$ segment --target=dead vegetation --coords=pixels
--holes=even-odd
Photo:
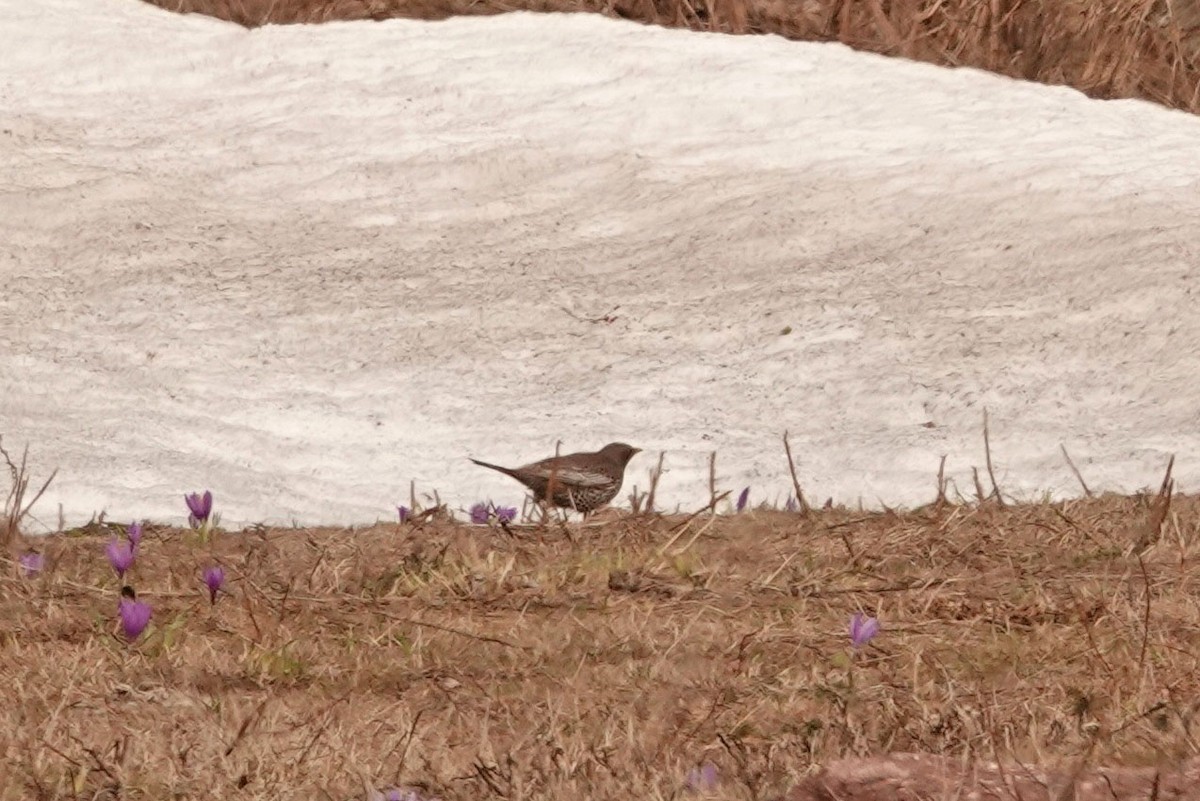
[[[0,435],[0,456],[9,475],[9,488],[3,504],[0,508],[0,550],[12,556],[19,543],[22,522],[50,485],[57,474],[57,470],[52,471],[49,476],[30,497],[30,483],[32,479],[28,459],[28,445],[23,449],[19,460],[15,460],[3,444],[3,437]]]
[[[913,801],[917,799],[971,799],[975,801],[1004,801],[1015,798],[1025,801],[1193,801],[1200,795],[1200,758],[1194,758],[1177,767],[1113,767],[1091,768],[1084,762],[1058,770],[1046,770],[1035,765],[988,762],[965,765],[951,758],[914,754],[898,754],[887,757],[842,759],[818,774],[802,781],[787,795],[787,801]]]
[[[629,0],[147,0],[172,11],[207,14],[251,27],[272,23],[319,23],[334,20],[380,20],[393,17],[439,19],[461,15],[484,15],[523,10],[546,12],[593,12],[654,24],[736,34],[777,34],[797,40],[841,42],[857,49],[944,65],[975,67],[1022,79],[1075,87],[1091,96],[1103,98],[1139,98],[1194,112],[1200,109],[1200,0],[988,0]]]
[[[1169,477],[1158,492],[1034,505],[938,502],[912,512],[867,514],[841,509],[666,517],[624,514],[584,525],[504,528],[455,524],[435,516],[362,530],[249,530],[201,541],[195,533],[147,526],[129,582],[153,609],[151,628],[132,646],[119,636],[115,611],[120,585],[102,556],[107,535],[61,535],[29,542],[46,555],[44,571],[30,578],[11,568],[0,581],[0,677],[10,702],[0,706],[0,799],[121,798],[371,798],[370,792],[403,785],[441,799],[685,798],[687,771],[712,761],[720,778],[710,797],[769,800],[837,758],[915,751],[962,760],[1006,759],[1081,772],[1099,765],[1176,766],[1198,752],[1193,724],[1200,709],[1200,581],[1191,561],[1200,544],[1200,498],[1173,495]],[[883,630],[867,647],[852,653],[846,625],[856,610],[879,616]],[[228,592],[211,605],[200,571],[216,561],[226,567]]]

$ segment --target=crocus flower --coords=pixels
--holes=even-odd
[[[505,524],[513,522],[516,518],[517,514],[517,509],[514,507],[497,507],[495,511],[498,522]]]
[[[853,648],[861,648],[871,641],[880,630],[879,621],[873,617],[868,617],[856,612],[851,618],[849,632]]]
[[[126,534],[132,548],[137,549],[135,548],[139,545],[143,535],[143,528],[141,524],[137,522],[133,522],[127,527]]]
[[[189,509],[189,521],[193,527],[197,527],[207,521],[212,511],[212,503],[213,499],[211,491],[205,491],[202,496],[198,493],[193,493],[189,495],[185,495],[185,501]]]
[[[401,505],[397,507],[399,519],[399,522],[403,524],[409,520],[411,515],[411,511],[409,507]]]
[[[140,636],[149,623],[152,614],[151,607],[146,603],[123,597],[119,603],[118,611],[123,631],[127,639],[134,641]]]
[[[719,779],[716,766],[710,762],[705,762],[702,766],[690,770],[685,779],[685,786],[691,791],[704,793],[715,789]]]
[[[35,552],[28,552],[21,555],[18,560],[19,565],[26,577],[31,577],[44,570],[44,558],[42,554]]]
[[[383,801],[421,801],[421,797],[416,790],[409,788],[391,788],[382,795]]]
[[[210,603],[215,604],[216,596],[223,586],[225,579],[225,574],[223,568],[218,565],[212,565],[204,569],[202,576],[204,582],[210,593]]]
[[[111,565],[119,577],[123,577],[126,572],[131,568],[134,562],[134,555],[131,544],[114,539],[106,546],[106,554]]]
[[[785,507],[786,512],[794,512],[798,511],[799,506],[797,501],[794,496],[789,496],[786,502]]]
[[[470,518],[472,523],[477,524],[486,524],[489,519],[489,508],[487,503],[480,502],[473,505],[470,509]]]
[[[740,513],[744,510],[747,504],[749,496],[750,488],[748,485],[739,495],[736,504],[736,511]]]

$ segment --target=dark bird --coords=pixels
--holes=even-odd
[[[556,507],[575,510],[586,514],[610,502],[620,490],[626,465],[640,450],[623,443],[610,443],[597,452],[582,452],[553,457],[515,468],[509,468],[473,459],[475,464],[504,473],[516,479],[533,491],[535,499],[541,503],[549,498]]]

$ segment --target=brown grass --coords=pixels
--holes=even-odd
[[[846,0],[147,0],[164,8],[185,13],[204,13],[252,27],[269,23],[304,23],[397,17],[437,19],[460,15],[486,15],[518,10],[550,12],[594,12],[655,24],[738,34],[772,33],[799,40],[838,41],[862,50],[952,66],[970,66],[1043,83],[1072,86],[1092,96],[1106,98],[1141,98],[1189,111],[1200,111],[1200,0]]]
[[[0,436],[0,459],[4,463],[0,470],[6,470],[9,474],[9,490],[0,508],[0,552],[15,557],[16,553],[14,549],[18,546],[22,522],[32,508],[46,491],[57,474],[57,470],[53,471],[40,487],[31,493],[31,470],[28,460],[28,445],[22,450],[19,460],[14,460],[13,455],[3,446],[3,438]]]
[[[1200,574],[1191,561],[1200,544],[1200,497],[1171,497],[1165,493],[1030,505],[937,505],[904,514],[826,510],[804,515],[768,511],[685,518],[616,516],[594,524],[505,531],[438,521],[358,530],[249,530],[200,545],[192,532],[149,528],[131,581],[155,610],[151,629],[133,646],[115,637],[118,584],[101,555],[107,532],[39,539],[49,567],[33,580],[0,570],[0,687],[0,799],[119,798],[366,799],[367,789],[414,784],[443,799],[681,799],[684,773],[706,759],[719,765],[722,781],[715,798],[766,800],[833,757],[907,751],[1064,764],[1170,764],[1199,751],[1191,725],[1200,705]],[[884,631],[852,659],[847,620],[858,609],[880,616]],[[230,593],[210,607],[198,574],[214,558],[227,566]]]

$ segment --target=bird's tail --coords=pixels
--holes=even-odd
[[[472,458],[469,460],[478,465],[515,477],[515,471],[512,469],[478,460]]]

